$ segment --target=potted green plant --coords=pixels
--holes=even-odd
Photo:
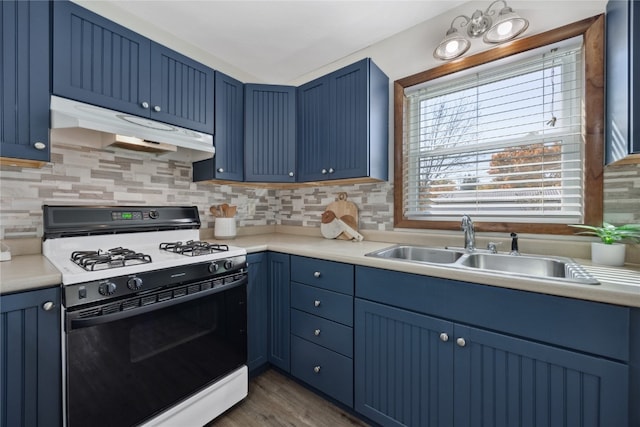
[[[604,221],[602,227],[578,224],[570,226],[586,230],[576,233],[581,234],[593,235],[600,238],[601,242],[592,242],[592,248],[591,252],[592,262],[595,264],[614,266],[620,266],[624,265],[625,253],[626,246],[618,242],[628,240],[635,243],[640,242],[640,224],[628,224],[616,226]]]

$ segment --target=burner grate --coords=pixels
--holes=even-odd
[[[147,263],[151,263],[152,259],[149,255],[138,253],[132,250],[120,247],[116,247],[106,251],[102,250],[94,251],[74,251],[71,255],[71,261],[88,271],[92,271],[116,268]]]
[[[196,256],[228,251],[229,251],[228,245],[222,244],[213,244],[205,242],[190,240],[184,243],[180,241],[174,242],[161,243],[159,247],[162,250],[176,253],[187,256]]]

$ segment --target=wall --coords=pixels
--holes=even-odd
[[[76,145],[84,143],[81,139],[61,141],[53,135],[52,140],[52,163],[39,170],[3,166],[0,170],[0,238],[42,235],[41,204],[185,204],[198,206],[205,226],[212,226],[213,219],[208,210],[209,206],[225,202],[239,205],[239,226],[249,226],[279,224],[317,227],[324,207],[336,198],[339,191],[346,191],[349,197],[360,209],[360,227],[367,230],[393,230],[393,183],[364,184],[339,187],[333,186],[292,190],[268,190],[207,183],[195,184],[191,182],[190,163],[170,161],[118,149],[93,149]],[[431,54],[454,17],[461,13],[469,14],[479,8],[487,8],[489,1],[471,2],[361,51],[319,69],[290,83],[299,84],[367,56],[371,57],[389,76],[391,81],[436,66],[437,62]],[[640,165],[607,167],[605,174],[605,220],[613,222],[640,222]],[[511,1],[509,5],[532,21],[526,35],[537,33],[604,12],[606,1]],[[243,80],[250,78],[248,74],[185,47],[182,42],[169,39],[166,33],[147,24],[136,23],[135,29],[166,44]],[[475,40],[470,54],[490,47]],[[390,143],[390,170],[393,162],[393,143]]]

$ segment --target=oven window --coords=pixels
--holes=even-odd
[[[68,425],[117,426],[135,425],[159,413],[246,363],[246,286],[240,286],[223,292],[124,319],[69,331],[67,335],[67,385]]]

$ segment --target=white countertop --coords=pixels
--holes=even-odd
[[[289,234],[276,233],[247,236],[241,236],[229,241],[214,240],[218,242],[243,247],[249,252],[273,251],[359,265],[462,281],[568,297],[627,306],[640,307],[640,269],[632,268],[617,268],[592,266],[589,260],[575,259],[602,283],[598,285],[586,285],[539,279],[511,276],[503,274],[434,265],[429,265],[363,256],[367,253],[391,246],[394,243],[369,241],[355,242]]]
[[[219,240],[215,241],[245,248],[250,253],[266,251],[273,251],[359,265],[501,287],[634,307],[640,307],[640,268],[632,267],[617,268],[592,266],[589,260],[575,259],[600,281],[601,285],[583,285],[549,280],[510,276],[503,274],[433,265],[422,264],[369,257],[363,255],[390,246],[394,243],[369,241],[355,242],[340,240],[331,240],[320,237],[280,233],[271,233],[237,237],[230,241]],[[61,274],[43,255],[22,255],[0,263],[0,293],[5,294],[55,286],[61,284]]]

